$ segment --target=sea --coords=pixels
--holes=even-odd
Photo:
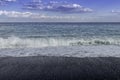
[[[66,22],[62,23],[62,22],[47,23],[31,22],[12,22],[8,23],[0,23],[0,56],[3,57],[9,56],[14,57],[34,56],[56,56],[75,57],[120,57],[120,23],[111,23],[113,22],[104,23],[96,22],[98,23],[93,22],[93,23],[85,23],[71,22],[73,23]]]

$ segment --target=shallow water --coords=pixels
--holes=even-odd
[[[33,56],[57,56],[76,57],[120,57],[120,23],[0,23],[0,56],[3,57],[10,56],[14,57]]]
[[[0,48],[34,48],[49,47],[66,46],[76,46],[89,45],[93,46],[94,45],[115,45],[119,46],[120,44],[120,23],[0,23]]]
[[[53,47],[37,48],[13,48],[9,49],[11,48],[0,49],[0,57],[19,57],[34,56],[55,56],[60,57],[58,56],[67,57],[82,57],[80,58],[85,57],[120,57],[120,47],[118,46],[73,46],[69,47],[71,46],[67,47],[68,46],[64,47]]]

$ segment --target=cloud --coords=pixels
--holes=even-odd
[[[0,15],[3,15],[9,17],[17,17],[15,18],[20,17],[25,17],[23,18],[28,17],[29,17],[33,15],[36,15],[30,12],[23,12],[11,11],[0,11]]]
[[[92,9],[84,7],[79,4],[74,3],[62,2],[64,3],[55,1],[50,1],[49,3],[45,3],[41,1],[37,2],[36,0],[35,2],[31,2],[27,4],[24,4],[24,7],[25,9],[34,10],[49,11],[55,12],[68,13],[88,13],[94,11]]]
[[[17,0],[0,0],[2,1],[11,2],[15,2]]]
[[[71,19],[76,17],[70,16],[50,16],[43,14],[35,13],[29,12],[25,12],[11,11],[4,11],[6,10],[2,11],[1,9],[0,14],[0,16],[6,16],[12,18],[26,18],[39,19]]]
[[[116,13],[120,14],[120,11],[111,10],[113,11],[110,12],[115,13]]]
[[[0,0],[0,5],[5,5],[10,2],[16,2],[16,0]]]

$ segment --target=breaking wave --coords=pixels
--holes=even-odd
[[[71,39],[61,38],[21,38],[13,36],[12,37],[4,38],[0,38],[0,48],[31,48],[29,47],[36,48],[42,47],[57,46],[74,46],[89,45],[120,45],[120,39],[110,38],[103,39],[101,38],[97,38],[85,39],[75,38]]]

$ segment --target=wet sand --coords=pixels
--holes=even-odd
[[[8,57],[0,58],[0,80],[120,80],[120,58],[115,58],[111,57],[107,58],[108,57],[98,58],[99,57],[93,58],[82,58],[64,57],[52,57],[44,56],[40,56],[38,57]]]

